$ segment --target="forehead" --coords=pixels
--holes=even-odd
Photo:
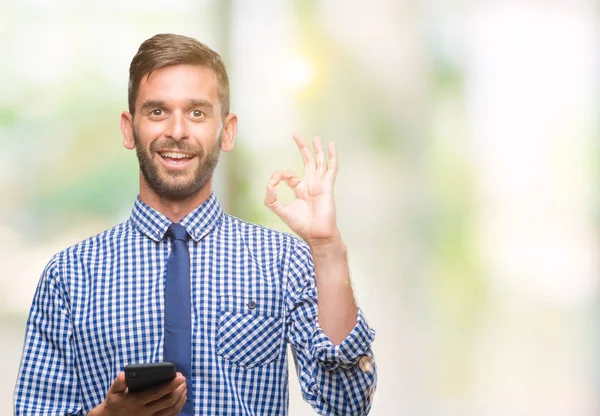
[[[148,100],[158,100],[169,102],[187,101],[191,99],[206,100],[210,101],[217,106],[218,103],[218,79],[216,74],[211,68],[198,65],[175,65],[157,69],[148,76],[143,76],[140,82],[136,103],[136,108],[142,103]]]

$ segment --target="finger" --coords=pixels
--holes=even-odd
[[[182,384],[186,385],[186,379],[181,373],[177,373],[177,377],[169,382],[152,388],[139,393],[138,399],[140,404],[146,405],[150,403],[160,399],[173,391]]]
[[[316,136],[313,140],[313,146],[315,151],[317,175],[320,177],[326,172],[327,168],[325,153],[321,141],[320,137]]]
[[[186,402],[187,398],[187,392],[184,392],[186,393],[182,395],[174,407],[175,412],[173,414],[174,416],[179,414],[183,408]]]
[[[175,413],[173,413],[174,415],[178,415],[179,413],[183,408],[186,402],[187,398],[187,390],[185,390],[182,394],[177,402],[174,407]]]
[[[178,398],[174,405],[154,413],[154,416],[174,416],[178,415],[183,408],[186,402],[187,398],[187,390],[186,388]]]
[[[329,165],[327,169],[327,174],[331,176],[333,180],[335,180],[338,170],[338,161],[337,154],[334,142],[330,142],[328,143]]]
[[[274,172],[271,177],[269,183],[274,187],[278,185],[282,180],[286,181],[293,190],[301,181],[301,180],[293,171],[289,170],[280,170]]]
[[[181,396],[187,397],[187,388],[186,383],[182,383],[173,391],[164,396],[158,400],[153,402],[148,405],[149,410],[154,413],[166,409],[170,409],[177,404]]]
[[[304,140],[297,132],[293,133],[293,137],[300,151],[306,168],[306,167],[310,167],[314,169],[314,164],[315,164],[312,153],[308,145]]]
[[[280,216],[285,209],[285,206],[282,202],[278,200],[277,193],[275,188],[283,179],[291,189],[295,189],[302,180],[291,170],[281,170],[273,173],[266,187],[266,194],[264,204]]]
[[[264,204],[274,212],[279,215],[285,210],[285,205],[277,198],[277,194],[274,186],[269,183],[268,182],[266,196],[264,202]]]
[[[125,391],[127,387],[125,380],[125,375],[123,371],[120,371],[109,389],[108,394],[114,394]]]

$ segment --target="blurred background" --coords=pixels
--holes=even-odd
[[[264,187],[273,170],[291,168],[302,173],[301,161],[290,134],[295,131],[337,142],[340,164],[335,194],[340,226],[349,251],[357,300],[377,333],[374,346],[380,378],[371,415],[600,415],[599,252],[600,175],[598,118],[600,76],[598,3],[590,0],[517,1],[467,0],[297,1],[185,0],[80,2],[73,0],[0,0],[0,226],[0,414],[12,414],[12,394],[21,354],[26,318],[37,281],[52,254],[128,218],[138,187],[136,154],[122,147],[118,118],[127,105],[128,66],[140,43],[158,32],[173,32],[195,37],[220,52],[227,64],[232,84],[232,110],[239,115],[240,127],[235,152],[222,155],[216,178],[216,192],[228,213],[287,232],[283,223],[263,206]],[[291,376],[290,416],[315,414],[301,399],[296,377]]]

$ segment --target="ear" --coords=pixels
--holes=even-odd
[[[133,116],[127,111],[123,111],[121,115],[120,126],[123,137],[123,143],[124,147],[130,150],[135,149],[135,142],[133,134]]]
[[[228,152],[233,149],[236,136],[237,135],[238,121],[237,115],[230,113],[226,118],[224,124],[221,140],[221,150],[224,152]]]

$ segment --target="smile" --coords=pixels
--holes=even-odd
[[[196,156],[190,154],[178,152],[168,151],[163,152],[156,152],[160,157],[161,163],[166,167],[172,169],[174,168],[177,169],[186,167]]]

